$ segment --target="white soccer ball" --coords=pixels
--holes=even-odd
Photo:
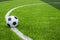
[[[7,16],[6,22],[9,27],[14,28],[18,25],[18,21],[17,17],[13,16],[9,16],[8,18]]]

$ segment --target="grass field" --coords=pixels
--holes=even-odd
[[[60,40],[60,11],[59,6],[60,8],[59,4],[56,8],[56,6],[54,6],[58,4],[53,5],[52,5],[47,2],[43,0],[8,0],[10,1],[6,0],[7,1],[3,0],[1,1],[0,2],[0,40],[22,40],[22,39],[18,37],[15,33],[11,31],[9,27],[6,25],[5,20],[5,15],[8,11],[9,10],[12,8],[14,8],[14,7],[28,4],[32,4],[41,3],[38,5],[39,4],[32,6],[28,6],[21,8],[17,9],[10,14],[13,15],[14,15],[18,17],[19,21],[19,25],[17,27],[21,32],[30,37],[34,40]],[[49,0],[50,3],[52,0]],[[55,1],[56,1],[57,0],[55,0]]]

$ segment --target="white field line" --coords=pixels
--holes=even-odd
[[[12,10],[9,10],[5,16],[5,19],[9,16],[11,12],[19,8],[22,8],[28,6],[39,5],[41,3],[36,3],[38,4],[30,4],[19,6],[16,7],[11,9]]]
[[[18,36],[24,40],[32,40],[32,39],[26,36],[16,28],[12,28],[10,29],[18,35]]]
[[[16,28],[12,28],[10,29],[14,32],[20,37],[24,40],[32,40],[32,39],[26,36],[22,33]],[[6,16],[5,14],[5,18],[6,20],[8,16],[9,18],[10,13],[15,10],[19,8],[25,7],[28,6],[39,5],[41,3],[36,3],[38,4],[29,4],[20,6],[13,8],[7,12]]]

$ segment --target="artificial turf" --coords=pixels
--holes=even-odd
[[[18,17],[19,21],[19,25],[17,27],[21,32],[30,37],[34,40],[60,40],[60,10],[59,10],[53,6],[49,4],[44,2],[45,1],[37,0],[12,0],[8,1],[1,1],[0,4],[0,40],[22,40],[22,39],[18,37],[15,33],[11,31],[9,27],[6,25],[5,20],[4,18],[7,11],[14,7],[28,4],[32,4],[41,3],[38,5],[39,4],[32,6],[28,6],[21,8],[17,9],[10,14],[13,15],[14,15]]]

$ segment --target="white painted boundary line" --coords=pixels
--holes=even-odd
[[[10,29],[14,32],[20,37],[24,40],[32,40],[32,39],[26,36],[22,33],[16,28],[12,28]],[[38,4],[29,4],[20,6],[13,8],[7,12],[6,16],[5,14],[5,18],[6,20],[8,16],[9,18],[10,13],[16,9],[28,6],[39,5],[41,3],[36,3]]]
[[[19,8],[22,8],[28,6],[39,5],[41,3],[36,3],[38,4],[30,4],[19,6],[16,7],[11,9],[11,10],[8,11],[5,17],[6,19],[10,14],[11,12]]]
[[[11,28],[12,31],[15,32],[18,36],[24,40],[32,40],[32,39],[26,36],[22,33],[16,28]]]

